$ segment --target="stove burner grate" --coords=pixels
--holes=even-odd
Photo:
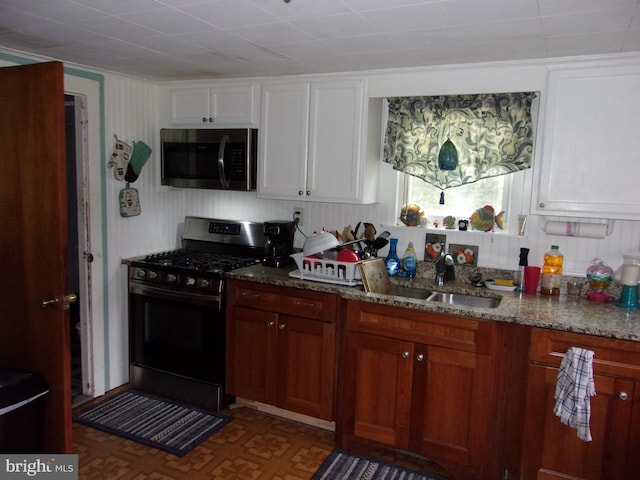
[[[202,272],[224,272],[243,267],[252,265],[260,262],[260,259],[248,256],[227,254],[228,253],[205,252],[182,250],[164,252],[145,256],[145,262],[150,264],[177,268]]]

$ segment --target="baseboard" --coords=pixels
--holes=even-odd
[[[335,422],[331,422],[321,419],[301,414],[252,400],[236,397],[236,401],[228,408],[235,408],[244,407],[253,409],[265,413],[319,428],[333,432],[335,432]]]

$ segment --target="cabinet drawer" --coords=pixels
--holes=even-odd
[[[537,363],[559,367],[565,352],[571,347],[578,347],[594,351],[593,367],[595,373],[635,379],[640,379],[640,343],[622,340],[598,337],[590,335],[534,328],[531,336],[529,358],[532,363]]]
[[[229,293],[228,304],[243,306],[250,308],[291,315],[335,323],[337,315],[337,297],[332,294],[323,293],[299,289],[230,280],[229,285]]]
[[[490,354],[493,350],[495,329],[493,324],[488,322],[482,322],[472,319],[436,313],[415,311],[415,310],[384,306],[361,302],[349,302],[347,309],[347,329],[431,345],[439,346],[472,352]]]

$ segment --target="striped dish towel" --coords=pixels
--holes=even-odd
[[[561,363],[557,379],[555,394],[556,402],[554,412],[564,424],[577,429],[577,437],[587,442],[592,440],[589,424],[591,407],[590,402],[590,396],[596,395],[593,377],[593,362],[594,352],[576,347],[570,347],[566,353]]]

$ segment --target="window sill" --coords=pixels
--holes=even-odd
[[[487,232],[472,230],[464,230],[440,228],[416,226],[407,226],[403,224],[382,224],[381,228],[388,230],[394,229],[401,231],[418,230],[427,233],[443,234],[452,233],[461,233],[467,235],[478,236],[476,235],[485,236],[489,236],[493,235],[502,238],[527,238],[527,234],[523,235],[519,235],[515,233],[498,230],[494,230]]]

